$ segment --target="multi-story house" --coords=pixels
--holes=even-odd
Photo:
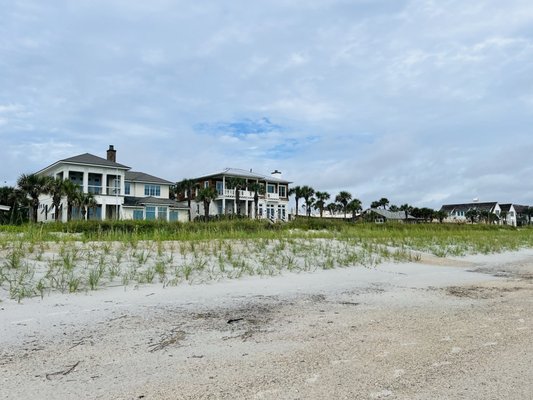
[[[475,202],[471,203],[451,204],[442,205],[441,211],[445,211],[449,216],[443,221],[448,222],[467,222],[468,220],[467,215],[466,217],[467,212],[471,210],[486,211],[499,217],[501,209],[498,202]]]
[[[216,215],[239,214],[253,218],[267,218],[273,220],[287,221],[288,217],[289,186],[290,182],[281,178],[281,173],[276,170],[269,175],[265,175],[246,170],[231,168],[227,168],[222,171],[215,173],[194,178],[198,183],[198,188],[209,187],[216,188],[218,195],[217,199],[210,204],[209,215]],[[257,215],[255,215],[255,207],[254,200],[255,192],[250,187],[252,183],[258,183],[263,186],[264,190],[259,194],[258,209]],[[245,183],[244,187],[239,190],[239,200],[237,204],[236,189],[230,186],[231,178],[241,178]],[[204,215],[203,203],[197,202],[195,211],[196,215]]]
[[[36,174],[69,180],[78,185],[83,193],[92,193],[97,206],[89,208],[88,213],[84,218],[97,220],[114,219],[125,219],[148,220],[160,219],[170,221],[187,221],[187,207],[169,198],[171,182],[145,173],[130,171],[130,167],[116,162],[116,151],[111,144],[107,152],[107,158],[103,158],[87,153],[58,161],[37,172]],[[60,220],[66,223],[67,217],[66,206],[66,198],[62,199],[60,210],[55,210],[50,195],[41,195],[40,201],[38,221],[54,221],[56,212],[60,212]],[[74,207],[72,215],[74,219],[82,218],[78,208]]]

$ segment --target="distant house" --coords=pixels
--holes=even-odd
[[[90,220],[123,219],[151,220],[158,219],[169,221],[187,220],[187,209],[169,197],[171,182],[145,173],[130,171],[130,167],[116,162],[116,151],[111,144],[107,152],[107,157],[103,158],[87,153],[57,161],[37,172],[36,174],[69,180],[79,186],[83,193],[92,193],[97,206],[89,209],[85,218]],[[60,212],[60,220],[66,223],[67,217],[66,206],[66,198],[62,198],[61,207],[57,211],[53,206],[51,197],[43,194],[40,198],[38,221],[54,221],[56,212]],[[72,215],[73,219],[82,218],[79,208],[74,207]]]
[[[517,226],[529,224],[530,222],[530,218],[528,212],[529,207],[527,206],[508,203],[506,204],[500,204],[501,211],[500,216],[501,223],[505,225]]]
[[[362,212],[363,217],[376,223],[395,222],[406,222],[410,223],[417,222],[417,218],[414,217],[405,211],[391,211],[383,209],[374,208],[370,208]]]
[[[265,218],[284,221],[288,219],[288,214],[287,210],[289,198],[288,194],[290,182],[281,178],[281,173],[276,170],[271,175],[266,175],[241,169],[231,168],[227,168],[218,172],[194,178],[200,188],[207,187],[212,187],[216,189],[218,193],[217,199],[210,204],[209,215],[216,215],[238,214],[254,218]],[[245,182],[245,187],[239,191],[239,202],[236,204],[236,190],[228,185],[230,178],[242,178]],[[254,193],[249,186],[254,183],[258,183],[264,187],[264,193],[259,195],[258,210],[257,215],[255,215]],[[203,215],[204,212],[202,203],[196,203],[196,215]]]
[[[500,213],[501,209],[498,202],[474,202],[472,203],[450,204],[443,205],[441,208],[441,211],[445,211],[448,216],[444,220],[444,222],[468,222],[467,214],[470,210],[487,211],[491,214],[495,215],[499,218]]]

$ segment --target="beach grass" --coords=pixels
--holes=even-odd
[[[54,292],[71,293],[92,291],[111,285],[122,285],[126,288],[157,283],[167,286],[199,283],[250,276],[274,276],[286,271],[300,272],[356,266],[373,267],[383,262],[418,262],[424,253],[439,257],[458,256],[478,253],[487,254],[533,247],[533,227],[518,228],[489,225],[429,224],[370,224],[301,218],[289,223],[280,224],[243,219],[227,221],[197,222],[187,224],[127,221],[85,222],[0,227],[0,298],[22,299]]]

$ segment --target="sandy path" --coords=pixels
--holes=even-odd
[[[376,269],[352,268],[263,279],[247,279],[213,284],[162,289],[156,285],[133,290],[112,289],[84,295],[66,296],[56,295],[27,301],[23,304],[0,303],[0,398],[73,399],[377,399],[530,399],[533,392],[533,250],[496,256],[450,260],[449,265],[403,264],[383,265]]]

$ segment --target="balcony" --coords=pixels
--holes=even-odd
[[[120,187],[108,186],[106,189],[106,194],[109,195],[116,196],[121,195],[121,192]]]
[[[245,190],[240,190],[239,193],[239,198],[243,200],[249,199],[253,199],[254,197],[254,192],[249,191]],[[235,189],[224,189],[223,194],[224,197],[235,198]]]
[[[97,195],[102,194],[102,186],[98,185],[88,185],[88,193],[90,193],[94,195]]]
[[[279,198],[280,198],[278,193],[268,193],[266,194],[267,198],[267,199],[272,200],[279,200]]]

